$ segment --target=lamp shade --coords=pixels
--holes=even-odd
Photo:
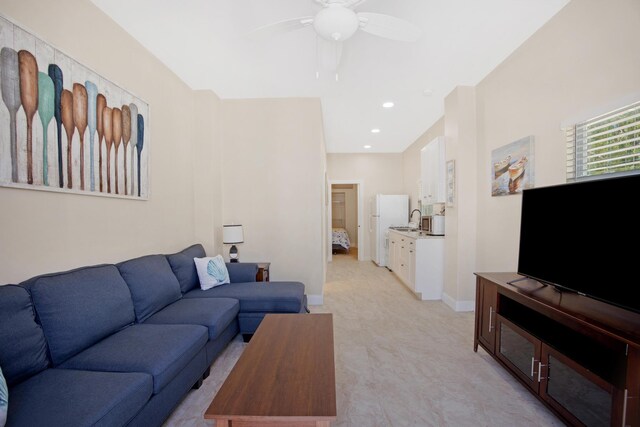
[[[242,225],[223,225],[223,244],[230,244],[243,243],[243,229]]]

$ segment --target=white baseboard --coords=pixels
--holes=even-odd
[[[453,298],[447,294],[443,292],[442,298],[443,302],[456,312],[464,312],[475,311],[475,301],[458,301]]]
[[[307,301],[308,305],[318,306],[319,305],[323,305],[323,295],[307,295]]]

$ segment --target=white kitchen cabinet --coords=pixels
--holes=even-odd
[[[394,234],[390,233],[389,236],[389,244],[388,259],[387,266],[391,271],[395,271],[396,269],[396,244],[397,246],[396,240],[398,237]]]
[[[395,231],[390,231],[389,235],[390,245],[390,258],[394,263],[390,262],[389,267],[394,273],[420,300],[440,300],[442,296],[444,277],[444,236],[421,236],[414,233],[407,233]]]
[[[444,137],[438,137],[426,145],[421,151],[421,168],[422,196],[423,204],[444,203],[446,199],[445,186],[445,142]]]
[[[409,264],[409,248],[415,246],[415,240],[407,236],[400,234],[398,241],[399,249],[399,266],[397,265],[396,274],[411,287],[412,285],[408,283],[409,281],[409,273],[410,269]]]

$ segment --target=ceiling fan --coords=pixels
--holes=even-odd
[[[251,37],[262,36],[267,36],[294,31],[309,27],[313,27],[318,37],[335,44],[336,60],[334,65],[337,70],[342,42],[350,38],[359,30],[384,38],[398,41],[409,42],[418,41],[422,31],[416,25],[399,18],[384,14],[365,12],[356,12],[352,10],[367,0],[313,0],[323,8],[314,16],[307,16],[290,19],[270,24],[257,28],[250,33]]]

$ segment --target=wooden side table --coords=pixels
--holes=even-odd
[[[270,281],[269,274],[270,262],[264,262],[260,263],[261,262],[257,263],[258,267],[258,271],[256,275],[256,281],[259,282],[268,282]]]

